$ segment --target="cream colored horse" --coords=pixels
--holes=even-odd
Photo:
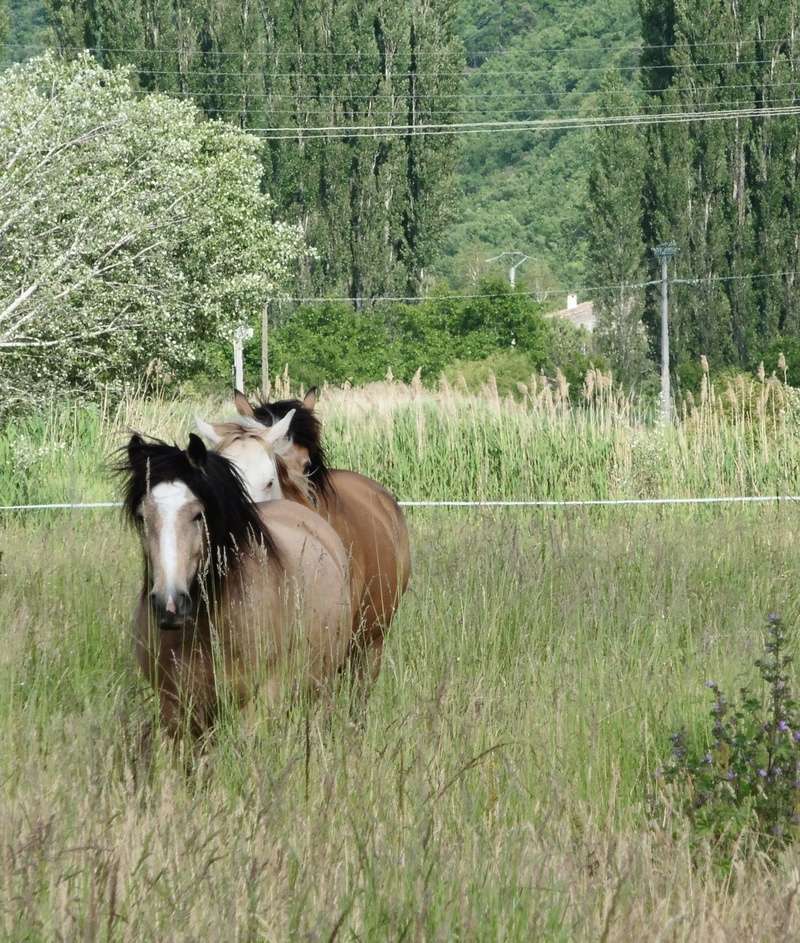
[[[352,630],[348,559],[339,537],[320,516],[297,503],[278,499],[258,507],[252,503],[231,462],[207,449],[198,436],[192,436],[187,450],[133,436],[121,471],[125,474],[124,508],[139,532],[146,572],[135,617],[135,647],[139,666],[158,694],[162,724],[174,736],[187,729],[196,736],[210,729],[217,715],[222,689],[241,708],[259,698],[274,704],[288,668],[294,685],[315,691],[337,675],[348,656]]]
[[[409,536],[404,516],[394,496],[375,481],[354,471],[328,470],[320,440],[320,425],[313,413],[315,398],[313,391],[304,401],[293,400],[254,407],[237,391],[235,403],[240,417],[232,422],[215,424],[199,421],[199,429],[219,453],[236,460],[251,496],[263,496],[267,482],[279,482],[283,495],[298,503],[311,504],[339,535],[350,560],[353,637],[352,666],[369,684],[379,673],[384,639],[411,574]]]

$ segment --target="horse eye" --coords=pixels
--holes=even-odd
[[[272,488],[273,486],[274,481],[273,480],[269,480],[268,482],[267,480],[265,487],[268,489]]]
[[[203,516],[202,512],[199,512],[192,518],[192,522],[200,522]]]

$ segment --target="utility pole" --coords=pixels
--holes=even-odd
[[[261,335],[261,390],[262,396],[265,401],[269,398],[270,383],[269,364],[269,319],[270,301],[266,300],[262,312]]]
[[[668,321],[669,311],[668,288],[668,262],[679,251],[675,242],[668,242],[655,247],[652,251],[661,264],[661,418],[664,423],[671,423],[671,398],[669,364],[669,336]]]
[[[516,269],[530,258],[529,256],[517,251],[505,251],[497,256],[486,260],[487,263],[498,261],[506,257],[510,257],[512,262],[508,270],[508,274],[510,285],[513,289],[515,286]],[[512,260],[517,259],[517,261]]]

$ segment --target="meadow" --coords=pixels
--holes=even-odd
[[[363,730],[351,724],[343,694],[293,706],[253,730],[225,722],[213,747],[191,773],[164,748],[144,762],[137,744],[154,704],[133,666],[128,632],[140,567],[136,545],[115,510],[5,514],[0,521],[0,869],[0,933],[7,940],[683,940],[796,939],[800,857],[791,847],[775,860],[743,853],[724,874],[694,839],[657,777],[675,727],[707,728],[709,677],[732,689],[752,680],[767,611],[778,610],[790,627],[798,626],[798,507],[784,503],[747,506],[460,510],[410,509],[415,575],[394,625]],[[530,384],[514,401],[446,389],[438,393],[392,384],[363,391],[324,390],[321,406],[332,463],[358,468],[383,480],[403,498],[559,498],[800,493],[795,393],[776,382],[706,393],[675,428],[661,429],[599,379],[578,407],[559,391]],[[0,434],[0,503],[114,498],[106,462],[131,427],[184,439],[194,413],[220,415],[222,402],[132,398],[114,407],[55,407],[33,419],[8,421]]]

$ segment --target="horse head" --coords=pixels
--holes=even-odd
[[[288,498],[311,504],[310,486],[288,434],[294,413],[292,409],[277,424],[266,426],[248,416],[221,423],[209,423],[197,417],[197,429],[213,447],[215,451],[231,461],[237,469],[253,501],[258,502]]]
[[[118,469],[124,477],[124,511],[139,533],[146,564],[148,603],[162,629],[181,628],[197,613],[201,595],[201,585],[208,580],[221,583],[255,538],[275,556],[276,548],[235,466],[224,457],[208,450],[200,437],[191,434],[187,450],[156,440],[148,441],[135,433],[127,444],[126,456]]]
[[[293,415],[289,432],[292,448],[285,458],[292,467],[301,469],[317,493],[324,496],[331,492],[330,471],[322,441],[321,423],[314,411],[317,399],[317,387],[312,387],[302,400],[290,399],[270,402],[262,401],[253,406],[239,390],[235,391],[234,402],[237,412],[246,421],[258,421],[262,426],[273,427],[292,411]]]

